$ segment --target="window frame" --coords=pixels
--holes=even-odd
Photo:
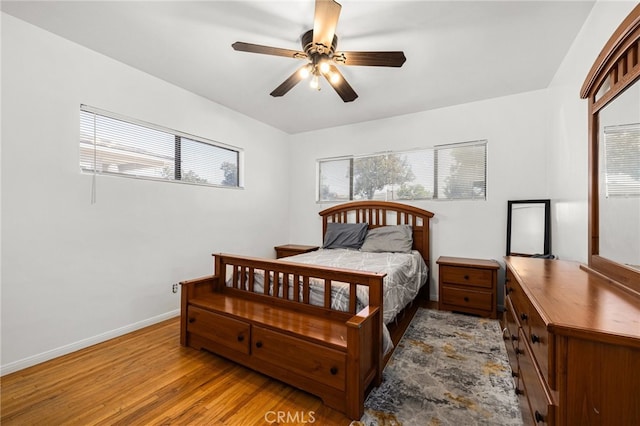
[[[448,201],[486,201],[488,197],[488,165],[489,161],[488,148],[488,139],[479,139],[470,141],[455,143],[436,145],[431,147],[393,151],[387,151],[364,154],[320,158],[316,160],[316,203],[320,204],[333,203],[338,203],[354,200],[354,161],[358,159],[388,155],[399,155],[426,152],[431,152],[433,176],[432,187],[426,190],[431,193],[431,197],[425,198],[415,198],[411,199],[393,198],[394,201],[413,201],[417,200]],[[484,146],[484,196],[463,198],[454,198],[438,197],[438,180],[445,178],[438,173],[437,152],[441,150],[465,146],[474,148],[480,146]],[[350,175],[345,178],[349,180],[349,199],[342,198],[333,200],[325,199],[321,199],[321,185],[322,181],[321,176],[322,163],[346,160],[350,160]]]
[[[244,150],[239,147],[223,143],[151,123],[87,105],[81,103],[78,119],[82,128],[82,113],[88,113],[114,120],[121,121],[127,124],[164,133],[174,137],[173,177],[167,178],[132,174],[110,171],[97,170],[94,162],[91,168],[82,166],[82,154],[79,153],[79,164],[81,173],[95,175],[112,176],[145,180],[194,185],[219,188],[238,189],[244,189]],[[219,183],[195,182],[182,179],[182,151],[183,139],[209,146],[215,149],[221,149],[235,153],[237,180],[236,185],[227,185]],[[83,142],[82,131],[80,127],[79,144]]]

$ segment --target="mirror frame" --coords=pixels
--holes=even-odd
[[[588,224],[588,269],[609,279],[614,283],[620,285],[634,293],[640,295],[640,271],[599,255],[599,214],[598,153],[599,111],[611,102],[626,89],[640,80],[640,4],[638,4],[624,20],[612,35],[595,61],[581,89],[580,97],[588,99],[589,175],[588,191],[589,195]],[[607,91],[601,90],[606,82],[610,85]]]
[[[537,199],[533,200],[508,200],[507,217],[507,236],[506,255],[509,256],[540,257],[551,256],[551,216],[550,199]],[[520,204],[544,204],[544,244],[543,253],[532,254],[524,253],[511,253],[512,221],[513,204],[519,205]]]

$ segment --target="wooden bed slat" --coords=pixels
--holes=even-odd
[[[322,305],[326,308],[331,308],[331,280],[325,278],[324,283],[324,305]]]
[[[309,277],[304,275],[303,280],[303,303],[305,304],[309,304],[310,296]]]
[[[349,312],[356,314],[356,309],[357,303],[356,305],[357,297],[356,298],[357,291],[357,285],[351,285],[349,289]]]
[[[249,279],[248,286],[248,291],[253,292],[254,292],[255,277],[254,276],[254,268],[250,267],[248,269],[248,281]]]

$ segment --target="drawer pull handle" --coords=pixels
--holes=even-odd
[[[332,375],[336,375],[338,372],[338,368],[334,366],[335,367],[331,367],[330,372]]]
[[[514,335],[511,335],[511,340],[514,341],[518,341],[518,336]]]
[[[536,422],[537,423],[546,421],[544,419],[544,417],[540,412],[536,410],[534,415]]]
[[[506,293],[507,295],[513,292],[514,288],[513,290],[513,287],[506,287]]]
[[[261,341],[257,341],[256,343],[256,347],[259,348],[260,348],[264,345],[263,344]]]
[[[533,334],[532,333],[531,338],[532,343],[540,343],[540,339],[538,335]]]
[[[524,395],[524,391],[517,388],[515,390],[516,395]]]
[[[519,374],[516,372],[512,371],[512,377],[519,377]]]
[[[524,313],[522,313],[521,316],[520,315],[522,321],[526,321],[528,319],[528,315]]]
[[[465,295],[464,300],[465,302],[469,302],[469,297],[466,297]]]
[[[237,336],[237,341],[239,342],[243,342],[244,340],[244,335],[241,334]]]
[[[464,275],[464,279],[467,280],[469,280],[469,276],[468,275]]]
[[[516,354],[522,355],[526,352],[522,349],[518,348],[516,348],[515,353],[516,351]]]
[[[193,323],[197,320],[193,317],[190,317],[188,320],[189,323]]]

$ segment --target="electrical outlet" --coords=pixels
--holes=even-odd
[[[176,283],[175,282],[172,286],[172,291],[173,293],[177,293],[178,291],[178,284]]]

